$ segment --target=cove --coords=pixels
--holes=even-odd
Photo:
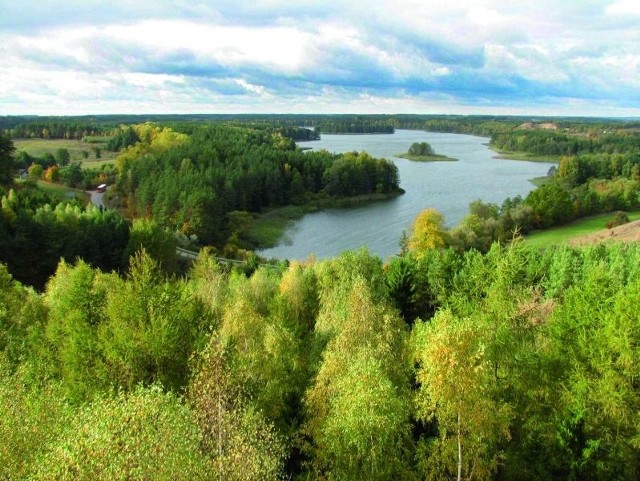
[[[385,259],[397,253],[402,231],[409,230],[415,216],[422,210],[433,206],[445,216],[447,227],[455,226],[468,212],[469,203],[478,199],[500,205],[505,198],[526,194],[535,188],[528,179],[545,175],[552,163],[519,161],[493,158],[496,154],[487,146],[489,139],[475,136],[407,130],[396,130],[395,134],[349,135],[336,135],[322,134],[321,140],[297,143],[300,148],[325,149],[331,152],[365,151],[373,156],[391,159],[398,168],[401,186],[407,193],[389,200],[336,209],[329,209],[306,215],[288,228],[277,246],[259,251],[260,255],[268,258],[291,259],[304,259],[312,254],[319,258],[333,257],[343,251],[366,246],[371,253]],[[457,162],[416,162],[395,157],[396,153],[405,152],[413,142],[429,142],[436,153],[459,159]]]

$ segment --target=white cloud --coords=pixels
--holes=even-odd
[[[126,73],[122,74],[122,78],[128,83],[133,86],[147,88],[152,87],[163,86],[168,83],[184,84],[185,80],[184,77],[176,75],[159,74],[137,73]]]
[[[295,3],[276,0],[222,0],[210,5],[179,0],[169,3],[140,0],[130,9],[124,0],[115,0],[104,8],[94,1],[89,9],[67,0],[59,0],[55,9],[46,7],[44,16],[29,19],[20,8],[7,8],[0,25],[0,112],[20,108],[30,112],[52,108],[116,112],[120,109],[146,111],[202,111],[209,108],[248,112],[256,109],[290,111],[358,111],[436,111],[538,108],[542,105],[574,111],[584,103],[597,106],[605,113],[626,105],[640,112],[640,21],[640,2],[633,0],[583,0],[579,1],[449,0],[445,2],[418,0],[355,0],[348,2],[333,0],[303,0]]]
[[[636,0],[619,0],[606,7],[606,14],[623,15],[640,15],[640,3]]]
[[[103,35],[124,42],[151,47],[159,52],[179,52],[185,49],[199,57],[213,59],[225,64],[260,63],[288,71],[296,70],[303,61],[304,48],[310,36],[293,28],[282,27],[253,28],[233,26],[204,25],[187,21],[164,20],[160,21],[146,21],[135,25],[113,26],[104,27]]]

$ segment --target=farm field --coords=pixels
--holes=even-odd
[[[71,162],[81,162],[83,167],[88,168],[98,167],[106,163],[113,163],[117,155],[117,152],[110,152],[105,149],[106,142],[87,142],[79,140],[63,139],[16,139],[13,142],[17,152],[24,151],[30,155],[36,157],[41,157],[49,152],[54,156],[57,149],[63,148],[69,150]],[[94,148],[100,149],[100,158],[96,158],[96,154]],[[87,153],[86,159],[83,152]]]

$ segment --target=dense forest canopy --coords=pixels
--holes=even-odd
[[[546,480],[551,479],[637,479],[638,392],[634,385],[638,369],[639,317],[634,303],[640,293],[640,251],[637,245],[531,251],[517,245],[505,249],[496,245],[486,254],[431,248],[399,257],[385,266],[365,251],[347,253],[330,260],[274,270],[260,269],[248,277],[240,272],[225,272],[204,252],[185,278],[166,277],[145,252],[132,257],[126,276],[103,272],[80,261],[60,264],[42,296],[20,285],[0,266],[0,390],[1,476],[8,479],[65,477],[100,479],[452,479],[460,469],[463,479]]]

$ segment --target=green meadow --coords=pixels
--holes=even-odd
[[[524,237],[527,246],[542,248],[555,244],[566,242],[574,238],[594,233],[600,230],[606,229],[607,223],[613,220],[615,213],[610,213],[602,214],[578,220],[566,225],[535,232]],[[633,211],[628,213],[628,218],[632,221],[640,219],[640,211]]]
[[[54,155],[58,149],[63,148],[69,151],[71,162],[81,162],[84,168],[89,168],[98,167],[106,163],[112,163],[117,156],[117,152],[110,152],[105,149],[106,142],[95,142],[94,140],[87,142],[81,140],[63,139],[17,139],[13,141],[17,153],[22,150],[34,157],[41,157],[48,153]],[[101,154],[100,158],[96,158],[96,154],[93,148],[99,148]],[[86,159],[83,152],[87,153]]]

